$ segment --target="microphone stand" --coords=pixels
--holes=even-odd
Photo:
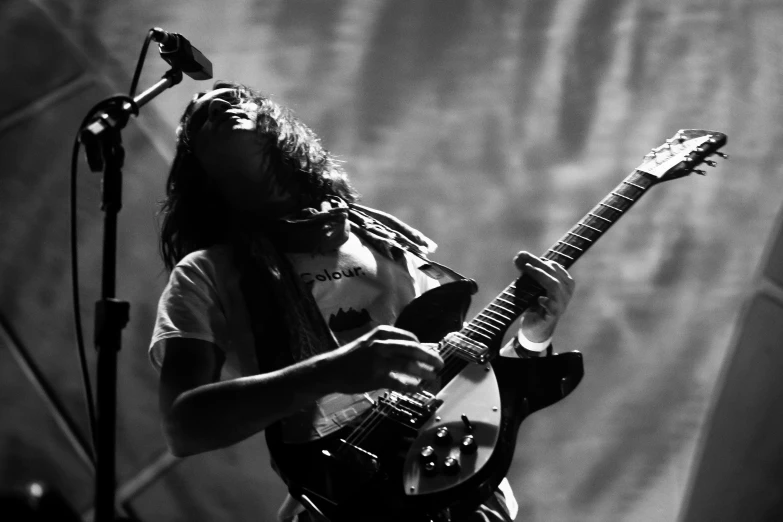
[[[182,71],[178,68],[172,68],[164,74],[161,80],[135,98],[123,97],[123,101],[103,111],[80,131],[79,138],[84,146],[90,168],[94,173],[103,170],[101,209],[105,212],[104,223],[101,299],[96,301],[95,316],[95,344],[97,353],[96,404],[96,431],[94,440],[96,456],[95,502],[95,522],[109,522],[115,520],[116,482],[115,456],[116,450],[117,368],[117,357],[121,347],[121,332],[129,320],[129,303],[115,298],[116,275],[117,216],[122,206],[122,170],[125,154],[122,144],[121,131],[126,125],[131,115],[138,115],[139,109],[165,90],[179,83],[182,79]]]

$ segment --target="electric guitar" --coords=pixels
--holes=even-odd
[[[415,394],[388,392],[369,398],[374,404],[352,424],[322,438],[307,443],[289,444],[283,441],[279,422],[266,430],[267,442],[278,471],[290,490],[315,517],[334,522],[376,520],[397,520],[411,522],[441,520],[472,511],[491,495],[506,474],[512,461],[519,427],[525,417],[566,397],[579,383],[584,374],[582,356],[578,351],[531,358],[496,357],[506,330],[543,292],[540,286],[525,275],[510,284],[498,296],[469,322],[463,322],[477,284],[470,280],[455,281],[433,289],[411,302],[399,316],[396,326],[414,332],[422,342],[435,343],[445,363],[438,382]],[[542,256],[567,268],[580,257],[655,184],[688,175],[703,163],[717,165],[709,156],[728,157],[717,150],[727,143],[725,133],[703,130],[682,130],[645,156],[644,161]]]

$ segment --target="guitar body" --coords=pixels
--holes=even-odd
[[[490,496],[505,476],[512,460],[519,426],[527,415],[560,400],[576,387],[583,375],[582,354],[574,352],[532,359],[496,358],[489,364],[470,363],[450,379],[435,396],[438,407],[413,427],[397,418],[381,416],[371,422],[374,428],[358,439],[356,424],[319,439],[305,444],[285,444],[279,423],[266,429],[267,442],[277,470],[295,497],[305,496],[331,522],[366,521],[371,512],[373,520],[429,521],[446,508],[453,514],[471,511]],[[396,326],[414,332],[422,342],[436,342],[461,327],[476,286],[473,281],[465,280],[447,284],[427,292],[409,304],[399,317]],[[438,469],[435,474],[427,471],[420,452],[427,447],[434,451],[431,457]],[[449,456],[459,463],[457,470],[442,471]],[[474,447],[466,451],[460,447],[467,436],[471,436]],[[443,441],[437,433],[445,427],[449,435]],[[358,422],[368,422],[366,413]]]

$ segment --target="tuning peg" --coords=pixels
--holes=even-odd
[[[700,175],[705,176],[706,176],[706,172],[703,170],[697,169],[695,169],[691,172],[693,172]]]
[[[705,163],[711,167],[716,167],[718,163],[712,160],[705,159],[704,162]]]
[[[729,159],[729,155],[725,153],[721,152],[715,152],[715,154],[724,159]]]

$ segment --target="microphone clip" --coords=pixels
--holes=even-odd
[[[162,58],[174,68],[179,69],[190,77],[195,80],[206,80],[213,77],[212,64],[207,58],[184,37],[177,33],[171,33],[156,27],[151,30],[152,40],[158,42],[159,51]]]

